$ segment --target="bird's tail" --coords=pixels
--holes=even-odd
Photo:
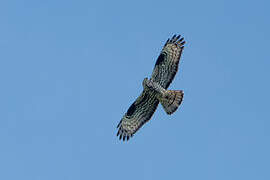
[[[163,95],[158,98],[163,107],[167,114],[171,114],[175,112],[180,105],[182,101],[183,97],[184,94],[182,90],[166,90],[166,91]]]

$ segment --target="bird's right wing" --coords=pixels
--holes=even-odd
[[[162,86],[163,88],[167,89],[174,78],[177,72],[180,59],[184,46],[183,46],[185,43],[184,38],[179,38],[182,36],[178,36],[174,35],[171,39],[168,39],[163,48],[156,62],[151,78],[152,81],[156,82]]]

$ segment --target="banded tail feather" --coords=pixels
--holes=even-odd
[[[157,83],[147,79],[146,77],[143,82],[143,86],[151,91],[153,91],[156,93],[156,97],[157,97],[159,101],[162,105],[164,109],[167,114],[171,114],[175,112],[181,104],[183,97],[184,94],[182,90],[167,90],[162,87]]]
[[[166,113],[170,115],[176,111],[180,105],[183,99],[183,96],[184,94],[182,90],[167,90],[159,99],[159,100],[163,107]]]

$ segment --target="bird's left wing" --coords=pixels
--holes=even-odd
[[[157,107],[159,103],[158,99],[155,96],[152,92],[144,89],[142,93],[141,94],[129,108],[119,123],[117,127],[118,128],[117,137],[119,134],[119,137],[120,141],[123,137],[123,140],[127,139],[127,140],[135,134],[137,130],[139,130],[141,126],[143,126],[146,122],[150,120]]]

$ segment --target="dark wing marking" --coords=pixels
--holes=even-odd
[[[146,122],[150,120],[156,109],[159,103],[158,99],[155,97],[155,93],[151,91],[145,90],[141,93],[141,94],[130,107],[127,112],[119,123],[117,127],[118,128],[117,137],[119,134],[119,138],[121,141],[122,137],[125,142],[125,139],[129,140],[129,138],[133,136]]]
[[[163,88],[167,89],[174,78],[178,70],[178,67],[180,59],[184,46],[183,46],[185,43],[184,38],[179,38],[182,36],[178,35],[179,36],[174,35],[171,39],[168,39],[163,48],[156,62],[151,78],[151,80],[160,84]]]
[[[155,64],[155,66],[157,66],[162,63],[165,59],[166,55],[167,56],[166,52],[164,52],[160,54]]]
[[[133,103],[129,108],[127,112],[127,116],[131,116],[133,114],[136,109],[135,103]]]

